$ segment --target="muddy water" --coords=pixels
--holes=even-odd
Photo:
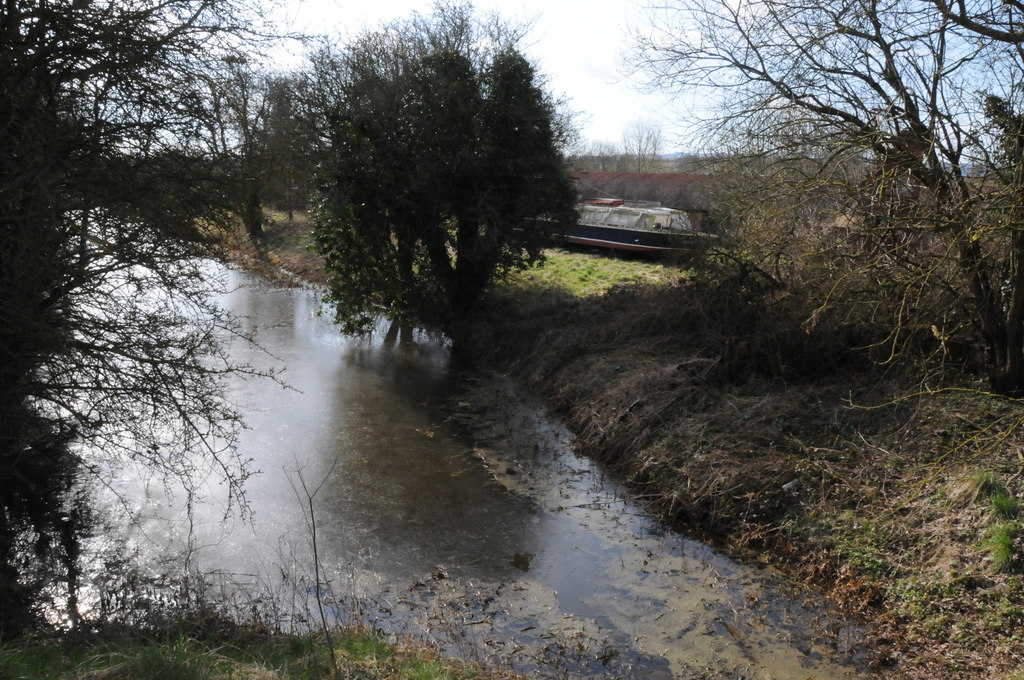
[[[622,489],[593,463],[572,453],[570,432],[500,378],[478,380],[468,392],[451,376],[445,344],[423,334],[393,338],[381,333],[369,340],[344,339],[319,313],[319,300],[306,290],[275,288],[232,272],[233,290],[223,301],[255,329],[266,354],[239,344],[238,357],[258,365],[283,364],[289,390],[268,382],[238,383],[233,395],[251,410],[240,447],[262,473],[250,480],[251,523],[226,515],[216,488],[188,519],[156,490],[145,501],[149,519],[142,524],[145,541],[186,552],[191,566],[234,588],[273,593],[276,605],[297,622],[316,618],[311,597],[318,593],[332,619],[361,618],[382,629],[433,640],[448,652],[476,660],[494,660],[549,677],[855,678],[861,660],[857,631],[768,570],[737,563],[703,545],[667,531],[624,496]],[[317,588],[313,563],[313,519],[323,583]]]

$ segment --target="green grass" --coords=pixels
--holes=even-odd
[[[1017,537],[1021,530],[1021,523],[1017,520],[1021,513],[1020,502],[1017,497],[1010,492],[1000,477],[992,472],[984,471],[974,475],[970,481],[976,499],[989,502],[991,511],[997,522],[988,528],[987,535],[983,545],[988,554],[995,571],[999,573],[1010,573],[1018,570],[1022,556],[1018,554]]]
[[[673,283],[689,275],[688,271],[657,260],[622,259],[600,254],[574,252],[561,249],[551,249],[545,252],[546,259],[543,263],[530,269],[512,274],[505,285],[514,289],[557,289],[578,297],[601,294],[617,286],[637,284],[662,284]]]
[[[975,495],[979,500],[984,499],[990,499],[995,496],[1007,494],[1007,490],[999,476],[994,473],[987,471],[983,471],[974,475],[971,479],[971,484],[975,490]]]
[[[311,235],[312,223],[309,213],[297,211],[294,214],[294,220],[289,223],[286,212],[270,210],[265,210],[265,215],[267,222],[264,227],[266,236],[264,245],[268,248],[281,254],[305,254],[313,247],[313,240]]]
[[[178,639],[162,645],[145,645],[110,654],[101,654],[95,662],[101,669],[105,668],[108,674],[121,678],[146,678],[150,680],[206,680],[211,674],[221,670],[225,664],[189,639]]]
[[[1018,558],[1015,544],[1020,528],[1017,522],[1003,522],[990,528],[986,544],[994,569],[1000,573],[1009,573],[1016,570]]]
[[[1004,492],[993,494],[989,499],[991,503],[993,511],[998,518],[1006,520],[1011,520],[1017,518],[1019,514],[1019,502],[1017,498]]]
[[[44,642],[34,641],[0,646],[0,680],[332,680],[356,678],[371,680],[471,680],[487,677],[486,673],[470,665],[437,657],[429,651],[390,643],[375,632],[364,629],[337,631],[333,637],[339,669],[333,668],[328,647],[321,637],[240,634],[214,640],[183,636],[162,639],[108,635],[87,643],[60,639]]]
[[[605,253],[571,251],[559,248],[545,250],[545,262],[528,270],[513,273],[505,284],[506,287],[522,289],[557,289],[578,297],[600,294],[616,286],[635,284],[658,284],[673,283],[691,273],[664,260],[615,257]],[[288,222],[285,212],[266,210],[267,220],[265,246],[282,255],[307,253],[312,243],[310,216],[304,212],[296,212],[294,222]]]
[[[20,645],[8,644],[0,646],[0,680],[25,680],[32,679],[46,680],[59,677],[58,669],[64,670],[68,660],[57,645]]]

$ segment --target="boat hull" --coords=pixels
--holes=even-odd
[[[641,253],[664,254],[692,248],[693,244],[687,244],[685,236],[673,233],[605,226],[579,224],[568,229],[561,235],[564,241],[572,244]]]
[[[565,243],[634,253],[659,254],[689,254],[706,250],[716,237],[694,230],[685,212],[657,206],[634,207],[621,205],[621,201],[605,200],[578,205],[579,220],[573,225],[561,227],[542,219],[534,220],[533,228],[539,228],[551,238]]]

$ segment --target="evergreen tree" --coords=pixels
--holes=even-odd
[[[340,96],[329,118],[331,153],[320,186],[324,198],[316,219],[315,235],[320,251],[326,256],[331,300],[337,305],[337,318],[346,331],[366,330],[378,315],[426,324],[455,334],[474,311],[488,286],[500,275],[539,259],[542,234],[525,226],[540,216],[564,224],[575,218],[575,190],[561,154],[568,132],[551,99],[541,89],[534,69],[510,40],[487,52],[478,52],[468,9],[447,7],[431,25],[411,24],[389,33],[366,36],[346,55]]]

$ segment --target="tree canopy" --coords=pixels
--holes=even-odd
[[[575,191],[561,154],[570,134],[551,97],[544,93],[535,69],[516,48],[517,33],[474,22],[468,7],[441,7],[430,22],[419,19],[361,37],[341,58],[336,75],[340,83],[328,114],[329,155],[321,180],[322,202],[316,216],[315,237],[328,265],[330,298],[336,305],[337,317],[347,331],[366,330],[380,314],[451,331],[468,317],[495,276],[538,260],[541,242],[540,230],[524,228],[539,217],[562,223],[574,219]]]
[[[823,236],[809,261],[819,262],[827,277],[809,331],[821,312],[857,313],[874,324],[885,318],[884,341],[894,355],[908,343],[929,339],[944,356],[967,352],[987,372],[990,388],[1005,394],[1024,394],[1024,252],[1020,216],[1020,154],[1008,153],[1024,100],[1019,4],[975,0],[947,4],[941,0],[831,0],[812,4],[791,0],[683,0],[651,9],[652,29],[638,38],[637,64],[651,75],[653,85],[693,96],[701,102],[716,141],[729,140],[732,150],[755,161],[757,180],[778,176],[791,186],[766,193],[796,197],[789,204],[799,212],[813,202],[821,209],[809,231]],[[778,221],[792,233],[793,212]]]
[[[209,91],[205,93],[210,114],[203,122],[213,126],[206,134],[211,158],[216,158],[219,164],[220,192],[225,209],[235,214],[252,241],[258,242],[264,235],[264,209],[267,204],[287,211],[291,220],[296,206],[304,204],[312,170],[314,141],[302,117],[300,86],[305,78],[300,73],[274,73],[253,57],[241,51],[228,57],[206,79]]]
[[[201,255],[210,252],[199,227],[221,218],[215,161],[204,133],[211,129],[204,90],[209,69],[238,47],[247,21],[229,0],[132,0],[68,2],[13,0],[0,6],[0,414],[0,610],[0,635],[20,629],[32,619],[34,595],[62,580],[72,598],[67,615],[75,621],[74,590],[78,536],[89,506],[69,496],[80,473],[108,474],[124,461],[142,462],[184,482],[219,468],[234,492],[239,492],[246,468],[230,446],[239,417],[218,388],[224,376],[235,369],[221,345],[237,327],[210,300],[211,288]],[[25,535],[33,536],[39,570],[26,568]]]

